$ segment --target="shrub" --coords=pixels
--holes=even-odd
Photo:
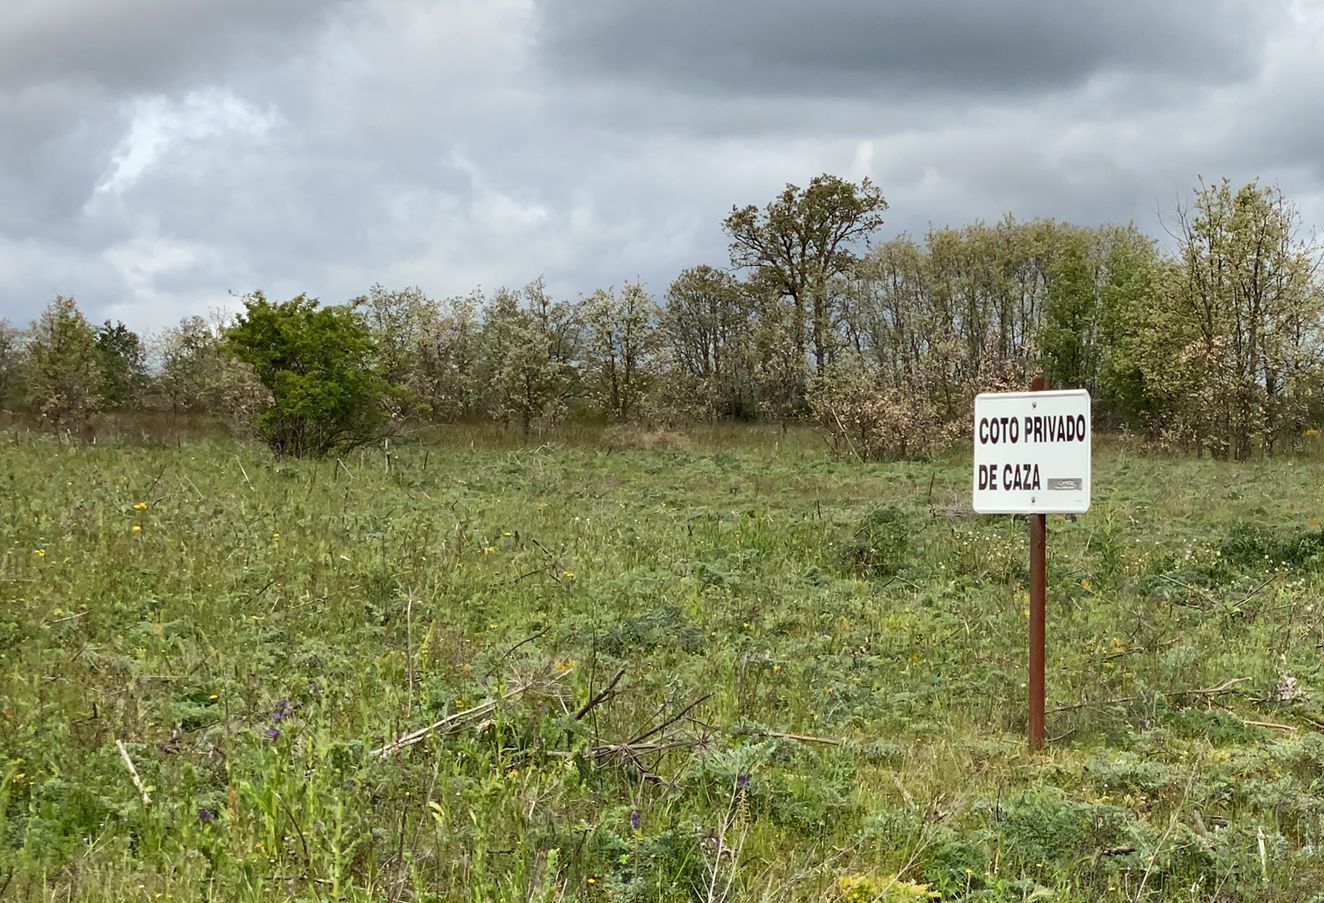
[[[1283,534],[1258,525],[1241,523],[1233,526],[1218,545],[1219,556],[1225,564],[1247,570],[1260,570],[1281,564],[1296,568],[1307,566],[1324,552],[1324,530]]]
[[[935,409],[921,393],[880,387],[872,374],[860,362],[849,361],[834,365],[810,384],[807,400],[812,418],[824,430],[835,453],[865,461],[901,460],[927,457],[948,438],[948,432]]]
[[[301,295],[287,302],[271,303],[259,292],[245,298],[245,311],[226,332],[224,347],[228,354],[251,367],[262,386],[270,393],[270,402],[258,409],[252,421],[255,431],[275,453],[294,456],[323,455],[351,448],[380,437],[388,420],[385,403],[389,386],[373,368],[374,346],[366,327],[348,307],[320,307],[317,301]]]

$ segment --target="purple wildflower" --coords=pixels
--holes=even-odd
[[[736,788],[743,791],[747,786],[751,776],[747,773],[738,774],[736,781]]]
[[[629,822],[631,830],[638,831],[641,824],[641,814],[639,810],[635,809],[630,813]]]
[[[206,823],[210,823],[216,820],[217,814],[215,811],[204,807],[198,809],[198,817],[201,822]]]
[[[272,715],[272,720],[278,722],[292,715],[293,707],[288,699],[282,699],[276,708]]]
[[[265,732],[265,736],[269,739],[273,741],[279,738],[282,732],[276,727],[272,727]]]

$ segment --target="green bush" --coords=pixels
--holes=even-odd
[[[1308,566],[1324,552],[1324,530],[1281,533],[1262,526],[1242,523],[1233,526],[1224,536],[1218,547],[1219,555],[1226,565],[1246,570],[1260,570],[1280,565],[1296,568]]]
[[[375,347],[367,328],[348,307],[320,307],[317,301],[301,295],[287,302],[271,303],[259,292],[245,298],[245,311],[225,335],[225,349],[231,356],[252,367],[259,381],[271,394],[271,402],[255,414],[253,425],[257,433],[276,454],[295,456],[320,456],[354,447],[381,437],[388,418],[385,402],[390,388],[374,368]]]

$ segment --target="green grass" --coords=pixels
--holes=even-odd
[[[1033,757],[1025,748],[1026,539],[1023,520],[966,517],[970,480],[966,461],[868,466],[831,461],[806,432],[710,430],[678,450],[631,449],[586,432],[541,448],[509,448],[487,430],[462,429],[395,452],[389,474],[380,449],[332,462],[276,462],[253,447],[202,440],[176,447],[65,447],[10,433],[0,503],[0,898],[18,900],[902,900],[939,892],[944,900],[1308,900],[1324,888],[1324,697],[1320,666],[1324,464],[1288,460],[1241,465],[1137,457],[1118,447],[1096,453],[1094,510],[1078,519],[1050,518],[1048,751]],[[383,758],[372,751],[454,714],[438,732]],[[151,800],[146,804],[115,744],[121,741]],[[611,697],[575,716],[622,671]]]

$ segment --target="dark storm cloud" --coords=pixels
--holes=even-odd
[[[322,0],[120,0],[7,0],[5,13],[0,18],[0,90],[10,93],[17,87],[67,81],[110,91],[163,91],[202,78],[223,76],[241,61],[268,66],[276,62],[341,3]]]
[[[870,0],[608,3],[593,0],[234,0],[0,0],[0,316],[24,324],[57,292],[74,295],[93,320],[116,316],[143,330],[235,302],[230,293],[261,288],[279,299],[305,291],[333,303],[362,293],[370,284],[419,285],[435,297],[524,283],[541,275],[562,298],[638,277],[659,294],[682,267],[727,261],[720,223],[733,204],[764,203],[782,186],[824,172],[876,180],[891,203],[884,235],[1013,214],[1093,223],[1132,220],[1161,235],[1155,212],[1186,192],[1197,174],[1277,182],[1301,205],[1307,225],[1324,223],[1319,117],[1311,115],[1323,85],[1324,9],[1314,0],[1249,3],[956,2],[875,3]]]
[[[546,5],[543,28],[548,63],[556,69],[607,79],[638,79],[670,87],[758,95],[848,93],[855,96],[890,98],[918,91],[960,91],[970,95],[1052,90],[1076,85],[1098,74],[1112,72],[1219,81],[1245,76],[1259,64],[1260,39],[1278,17],[1275,5],[1224,0],[1072,0],[1066,3],[1043,0],[740,0],[714,3],[703,0],[552,0]]]

